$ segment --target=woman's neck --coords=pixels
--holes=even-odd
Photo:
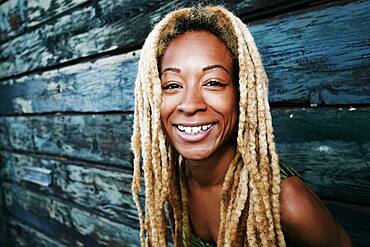
[[[229,166],[235,155],[236,147],[235,145],[224,145],[227,147],[217,151],[208,158],[204,160],[187,160],[187,178],[188,186],[195,186],[204,188],[218,186],[222,186],[225,176],[228,170]]]

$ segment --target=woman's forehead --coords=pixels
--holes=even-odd
[[[232,57],[231,53],[224,43],[216,36],[206,31],[190,31],[192,32],[187,32],[178,36],[173,40],[169,44],[160,60],[160,65],[170,65],[174,66],[180,63],[186,62],[191,64],[192,63],[196,63],[203,62],[207,66],[214,64],[222,64],[230,69],[232,65]]]

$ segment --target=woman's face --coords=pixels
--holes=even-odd
[[[227,141],[233,133],[237,123],[237,97],[233,77],[233,63],[231,54],[223,42],[211,33],[203,31],[185,32],[170,43],[160,61],[160,71],[162,91],[161,119],[167,135],[178,152],[185,158],[191,160],[204,160],[217,153],[222,156],[222,152],[234,152],[234,145]]]

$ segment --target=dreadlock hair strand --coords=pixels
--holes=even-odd
[[[156,25],[146,40],[141,53],[135,85],[135,107],[133,132],[131,143],[134,156],[134,170],[132,184],[133,199],[138,210],[141,246],[164,246],[168,245],[166,222],[169,221],[172,240],[175,246],[190,246],[190,227],[188,209],[188,196],[186,180],[186,162],[170,143],[163,130],[160,115],[162,96],[161,82],[158,69],[159,61],[170,42],[183,33],[195,31],[207,31],[218,37],[231,52],[234,63],[235,75],[234,82],[238,90],[239,112],[236,139],[237,150],[225,176],[222,188],[220,215],[221,220],[218,233],[217,246],[286,246],[281,226],[279,201],[280,185],[280,169],[274,139],[271,116],[268,101],[268,79],[263,67],[261,59],[252,36],[243,22],[229,11],[220,6],[197,7],[183,8],[170,13]],[[145,202],[144,215],[140,202],[141,172],[144,176]]]

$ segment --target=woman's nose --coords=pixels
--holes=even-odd
[[[184,90],[184,94],[182,100],[178,106],[177,109],[182,112],[188,115],[192,115],[200,111],[205,111],[207,107],[206,103],[203,97],[201,90],[201,88],[196,87],[192,87]]]

